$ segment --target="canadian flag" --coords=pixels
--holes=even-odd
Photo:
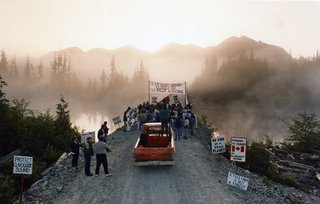
[[[232,146],[232,152],[234,152],[239,151],[237,152],[241,151],[239,152],[245,152],[245,147],[244,146],[238,147],[240,146]]]

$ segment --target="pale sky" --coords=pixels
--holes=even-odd
[[[204,47],[216,45],[231,36],[245,36],[284,48],[287,51],[291,50],[292,56],[312,56],[320,46],[320,2],[289,1],[285,2],[275,1],[271,2],[253,1],[225,1],[203,0],[0,0],[0,50],[5,50],[8,55],[16,54],[22,56],[40,56],[52,51],[75,46],[85,51],[92,48],[101,48],[112,49],[129,44],[140,49],[148,51],[154,51],[169,43],[174,42],[185,44],[194,44]]]

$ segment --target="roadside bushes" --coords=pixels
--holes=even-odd
[[[311,114],[304,112],[300,113],[298,113],[297,117],[293,118],[293,124],[289,125],[289,133],[287,141],[285,145],[289,150],[301,152],[308,152],[312,150],[313,148],[318,149],[320,149],[320,122],[317,118],[316,114]]]
[[[252,143],[248,150],[248,160],[249,170],[266,176],[270,178],[271,177],[275,174],[276,167],[275,166],[271,161],[272,157],[270,152],[266,150],[266,146],[262,143],[258,143],[254,142],[255,143]]]
[[[298,181],[295,178],[288,174],[284,173],[279,173],[274,163],[272,163],[272,157],[271,153],[267,150],[266,145],[260,142],[260,143],[253,142],[250,146],[248,150],[248,158],[247,162],[249,166],[249,170],[257,173],[264,176],[263,180],[265,184],[269,183],[268,179],[278,182],[285,185],[290,186],[298,187],[299,185]]]

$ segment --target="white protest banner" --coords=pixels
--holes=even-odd
[[[212,153],[217,154],[226,152],[225,142],[225,138],[220,136],[216,137],[212,137],[211,140]]]
[[[245,162],[246,160],[246,138],[238,137],[232,137],[231,148],[230,160],[232,161],[239,162]]]
[[[13,173],[16,174],[32,174],[33,161],[33,157],[23,156],[14,156],[14,158],[13,163],[14,161],[13,168]]]
[[[91,137],[95,143],[95,131],[93,131],[89,132],[81,133],[81,143],[84,143],[88,137]]]
[[[185,83],[161,83],[157,82],[149,81],[149,92],[152,93],[157,93],[174,94],[185,94],[185,88],[186,90]]]
[[[121,121],[120,116],[118,116],[112,119],[114,124],[115,125],[121,123]]]
[[[157,104],[157,97],[152,97],[151,103],[153,104]]]
[[[227,184],[229,184],[230,185],[241,189],[247,191],[249,180],[248,178],[241,176],[230,172],[228,173]]]

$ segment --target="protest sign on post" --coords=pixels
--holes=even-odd
[[[95,143],[96,139],[95,141],[95,131],[93,131],[89,132],[81,133],[81,143],[84,143],[88,137],[91,137]]]
[[[113,118],[113,122],[115,126],[116,125],[120,123],[121,123],[121,121],[120,116],[116,116],[118,117]]]
[[[173,96],[174,102],[175,104],[179,104],[180,102],[178,96],[179,95],[175,95]]]
[[[112,119],[115,126],[116,125],[118,124],[118,128],[120,128],[120,125],[121,121],[120,116],[118,116]]]
[[[24,183],[24,176],[22,175],[26,174],[28,175],[32,174],[33,161],[33,157],[25,156],[17,156],[15,155],[13,159],[13,173],[16,174],[21,174],[20,180],[20,184],[19,197],[20,204],[22,204],[22,200]]]
[[[216,154],[223,153],[226,151],[225,144],[225,138],[220,136],[216,137],[212,137],[211,140],[212,153]]]
[[[157,97],[153,96],[152,99],[151,103],[153,104],[157,104]]]
[[[241,176],[230,172],[228,173],[227,184],[229,184],[230,185],[241,189],[247,191],[249,180],[248,178]]]
[[[232,137],[231,148],[230,159],[231,161],[240,162],[245,162],[246,160],[246,138],[240,137]]]
[[[14,156],[14,158],[13,163],[14,161],[13,169],[13,173],[16,174],[32,174],[33,159],[32,157],[24,156]]]

